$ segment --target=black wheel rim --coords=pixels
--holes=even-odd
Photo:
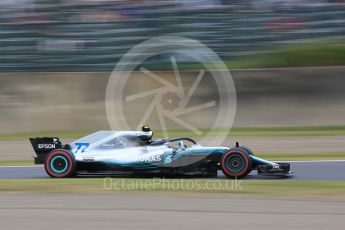
[[[65,173],[68,168],[69,164],[67,159],[63,156],[59,155],[52,157],[50,164],[50,167],[53,172],[58,174]]]
[[[234,173],[238,173],[242,171],[244,171],[243,170],[245,166],[245,159],[239,154],[233,154],[229,156],[226,161],[226,167],[230,172]]]

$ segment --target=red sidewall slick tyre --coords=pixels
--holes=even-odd
[[[45,164],[45,169],[48,175],[52,177],[57,178],[71,177],[75,175],[75,169],[76,163],[73,154],[65,150],[61,149],[57,149],[49,153],[46,159]]]
[[[251,171],[252,167],[252,160],[248,153],[240,148],[235,148],[237,149],[232,149],[225,153],[222,157],[220,162],[221,168],[223,172],[227,177],[232,178],[240,178],[244,177]]]
[[[242,146],[238,147],[244,150],[249,154],[247,155],[251,155],[254,156],[254,153],[248,148],[244,146]]]

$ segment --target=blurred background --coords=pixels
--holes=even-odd
[[[345,0],[0,0],[0,220],[2,229],[60,229],[65,226],[69,229],[95,229],[121,227],[125,229],[199,229],[224,229],[225,219],[233,228],[252,229],[344,229],[345,100]],[[43,167],[32,167],[34,152],[29,142],[28,137],[59,137],[64,144],[98,130],[109,130],[105,102],[107,84],[114,68],[124,54],[143,41],[162,35],[186,37],[201,42],[219,55],[232,75],[237,92],[237,108],[232,129],[228,134],[230,123],[211,131],[215,117],[219,112],[219,97],[230,92],[220,91],[205,65],[189,57],[192,51],[186,48],[185,55],[170,53],[153,56],[140,65],[174,86],[178,84],[170,57],[174,56],[186,93],[203,69],[205,74],[191,102],[199,103],[216,102],[214,107],[188,114],[190,118],[180,118],[202,131],[201,135],[173,122],[166,122],[169,137],[189,136],[206,146],[214,139],[219,138],[224,146],[233,147],[237,141],[253,150],[256,155],[267,160],[292,162],[295,178],[288,179],[268,177],[258,181],[256,176],[243,181],[208,178],[182,179],[114,177],[112,189],[106,189],[106,179],[89,177],[55,180],[47,179]],[[161,86],[137,68],[124,87],[126,92],[121,97],[144,93]],[[151,98],[126,103],[125,116],[134,130],[150,106]],[[178,106],[181,98],[170,92],[163,95],[158,104],[169,112]],[[160,119],[155,115],[147,121],[154,130],[154,139],[162,138]],[[133,53],[134,57],[145,57],[146,53]],[[319,162],[319,160],[334,160],[343,162]]]
[[[120,0],[1,0],[0,8],[0,138],[4,147],[5,141],[24,139],[29,136],[54,134],[69,139],[85,134],[93,130],[109,129],[104,104],[106,85],[111,72],[122,56],[137,44],[153,37],[164,35],[181,36],[197,40],[209,47],[220,56],[231,71],[237,91],[237,111],[231,136],[235,137],[246,136],[285,136],[284,142],[292,136],[336,136],[334,153],[342,152],[345,133],[345,83],[343,79],[345,59],[345,1],[341,0]],[[145,66],[153,70],[168,80],[172,70],[169,55],[158,55],[146,61]],[[182,77],[196,76],[202,65],[188,58],[178,56],[177,61]],[[257,144],[258,149],[265,152],[269,143],[268,139]],[[291,149],[291,142],[286,141],[287,151],[315,151],[312,149]],[[321,141],[312,138],[313,145]],[[131,89],[141,88],[134,84]],[[329,144],[322,151],[328,151]],[[200,124],[207,123],[201,119]]]
[[[0,4],[0,34],[0,71],[108,71],[113,69],[114,65],[125,52],[142,41],[158,35],[178,35],[198,40],[212,49],[226,61],[232,62],[258,54],[271,53],[276,46],[309,44],[313,45],[320,50],[320,41],[332,39],[337,39],[334,45],[340,45],[345,33],[344,22],[345,1],[338,0],[182,0],[23,0],[2,0]],[[281,59],[274,62],[260,64],[266,66],[273,66],[279,63],[283,65],[315,65],[316,60],[306,60],[299,63],[290,56],[287,63]],[[322,60],[327,64],[336,64],[345,60]],[[249,64],[237,63],[231,63],[236,67],[243,67]],[[251,63],[249,67],[259,65],[259,63]],[[311,57],[315,50],[304,57]],[[322,45],[327,47],[329,45],[326,41]],[[156,59],[154,65],[161,61]],[[309,47],[301,46],[301,50]],[[328,54],[327,50],[321,50]]]

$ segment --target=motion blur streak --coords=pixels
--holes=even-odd
[[[236,195],[232,196],[224,195],[157,195],[139,194],[126,195],[122,194],[110,195],[50,194],[5,194],[0,196],[0,217],[2,228],[7,229],[40,229],[44,228],[55,229],[67,228],[76,229],[111,229],[115,228],[130,229],[169,229],[208,229],[212,228],[223,229],[226,224],[234,228],[253,229],[254,222],[256,229],[298,229],[302,228],[315,229],[343,229],[345,215],[344,202],[287,200],[242,196]]]
[[[122,55],[135,45],[149,38],[165,34],[183,36],[198,40],[217,52],[220,57],[227,61],[231,61],[249,55],[270,52],[272,46],[288,44],[307,43],[314,40],[344,37],[345,7],[344,1],[338,0],[283,0],[279,1],[269,0],[248,0],[242,1],[212,0],[98,0],[2,0],[0,12],[0,71],[58,71],[79,70],[86,71],[111,70]],[[168,62],[165,56],[150,60],[155,64],[160,64]]]
[[[72,134],[66,138],[75,139],[81,131],[109,129],[105,112],[105,88],[111,72],[124,54],[143,41],[160,36],[179,36],[196,40],[207,46],[219,56],[228,68],[241,70],[231,71],[237,90],[237,112],[234,124],[239,136],[228,137],[223,145],[232,146],[237,141],[252,148],[258,156],[269,153],[272,157],[293,159],[301,155],[303,160],[327,159],[345,159],[345,42],[345,0],[0,0],[0,165],[27,164],[34,153],[27,138],[47,133],[66,132]],[[38,179],[46,176],[43,167],[0,167],[0,180],[3,186],[0,196],[0,219],[1,229],[84,229],[149,229],[196,229],[200,230],[219,229],[345,229],[345,205],[344,200],[332,194],[342,194],[345,177],[344,161],[326,162],[291,162],[295,177],[281,181],[288,186],[278,187],[276,181],[269,181],[280,196],[255,196],[255,192],[242,194],[172,193],[167,194],[146,192],[141,193],[87,194],[93,191],[88,184],[83,194],[63,193],[58,183],[49,179]],[[174,53],[174,62],[180,71],[181,81],[192,83],[200,71],[204,71],[206,80],[195,97],[195,103],[214,95],[205,66],[188,57],[193,57],[191,49],[187,47],[184,54]],[[154,72],[172,84],[173,69],[170,64],[171,53],[161,53],[150,58],[137,67]],[[143,79],[138,70],[133,74],[136,80],[125,86],[132,95],[142,93],[139,89],[156,84]],[[212,118],[207,111],[192,117],[197,128],[207,130],[205,118]],[[252,173],[245,182],[251,182],[255,188],[268,189]],[[303,184],[313,186],[313,182],[319,186],[307,189],[303,197],[290,195],[300,193],[301,187],[290,185]],[[57,184],[53,192],[42,193],[45,184]],[[80,180],[95,180],[84,178],[66,180],[72,188]],[[310,191],[315,192],[320,187],[324,196],[316,199]],[[140,103],[136,108],[142,111],[147,111],[147,103]],[[175,132],[178,128],[175,124],[168,127],[169,132]],[[32,192],[24,192],[28,183]],[[135,52],[135,58],[146,54]],[[269,128],[282,129],[271,133]],[[131,114],[126,119],[135,120]],[[36,132],[32,136],[24,132]],[[207,58],[211,52],[205,52]]]

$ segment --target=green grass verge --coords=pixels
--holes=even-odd
[[[331,66],[345,66],[345,42],[341,40],[321,40],[323,41],[310,42],[306,44],[290,45],[272,47],[269,53],[261,54],[242,58],[232,61],[225,61],[226,66],[230,69],[241,69],[264,68],[294,67],[308,67]],[[183,63],[179,64],[179,70],[199,70],[204,68],[202,64],[196,63]],[[171,64],[164,64],[162,65],[150,65],[148,68],[152,70],[162,70],[171,71]]]
[[[34,165],[34,161],[32,160],[0,160],[0,166],[29,166]]]
[[[270,53],[259,55],[252,57],[243,59],[233,62],[229,62],[228,65],[229,68],[265,68],[288,67],[307,67],[330,66],[341,66],[345,65],[345,42],[338,40],[325,40],[327,41],[314,42],[306,44],[295,45],[291,45],[280,47],[275,48]]]
[[[294,152],[290,153],[284,152],[277,153],[279,152],[275,153],[256,153],[257,156],[267,160],[276,161],[292,161],[313,160],[345,160],[345,152],[306,152],[302,153]]]
[[[31,137],[59,137],[63,139],[74,139],[82,137],[96,131],[88,130],[71,130],[57,131],[51,130],[49,131],[42,131],[30,132],[16,133],[0,134],[0,141],[13,140],[27,140]]]
[[[280,136],[345,136],[345,126],[326,126],[322,127],[291,127],[269,128],[233,128],[229,134],[227,130],[216,130],[212,131],[208,130],[203,130],[203,136],[198,136],[192,132],[187,130],[170,130],[168,133],[170,137],[191,136],[189,137],[218,136],[223,136],[225,135],[230,137],[253,136],[273,136],[271,137]],[[54,136],[59,137],[62,139],[76,139],[82,137],[96,131],[94,130],[68,130],[66,131],[42,131],[34,132],[18,133],[0,134],[0,140],[28,140],[29,137],[33,137]],[[163,133],[159,131],[155,131],[155,138],[162,137]]]
[[[223,193],[250,194],[274,196],[301,197],[345,198],[345,181],[298,181],[285,179],[283,180],[239,180],[239,181],[224,179],[162,179],[156,178],[152,179],[110,178],[105,179],[101,178],[96,178],[92,179],[86,178],[80,178],[76,179],[40,179],[18,180],[0,180],[0,192],[44,192],[83,193],[109,193],[138,192],[161,193]]]

